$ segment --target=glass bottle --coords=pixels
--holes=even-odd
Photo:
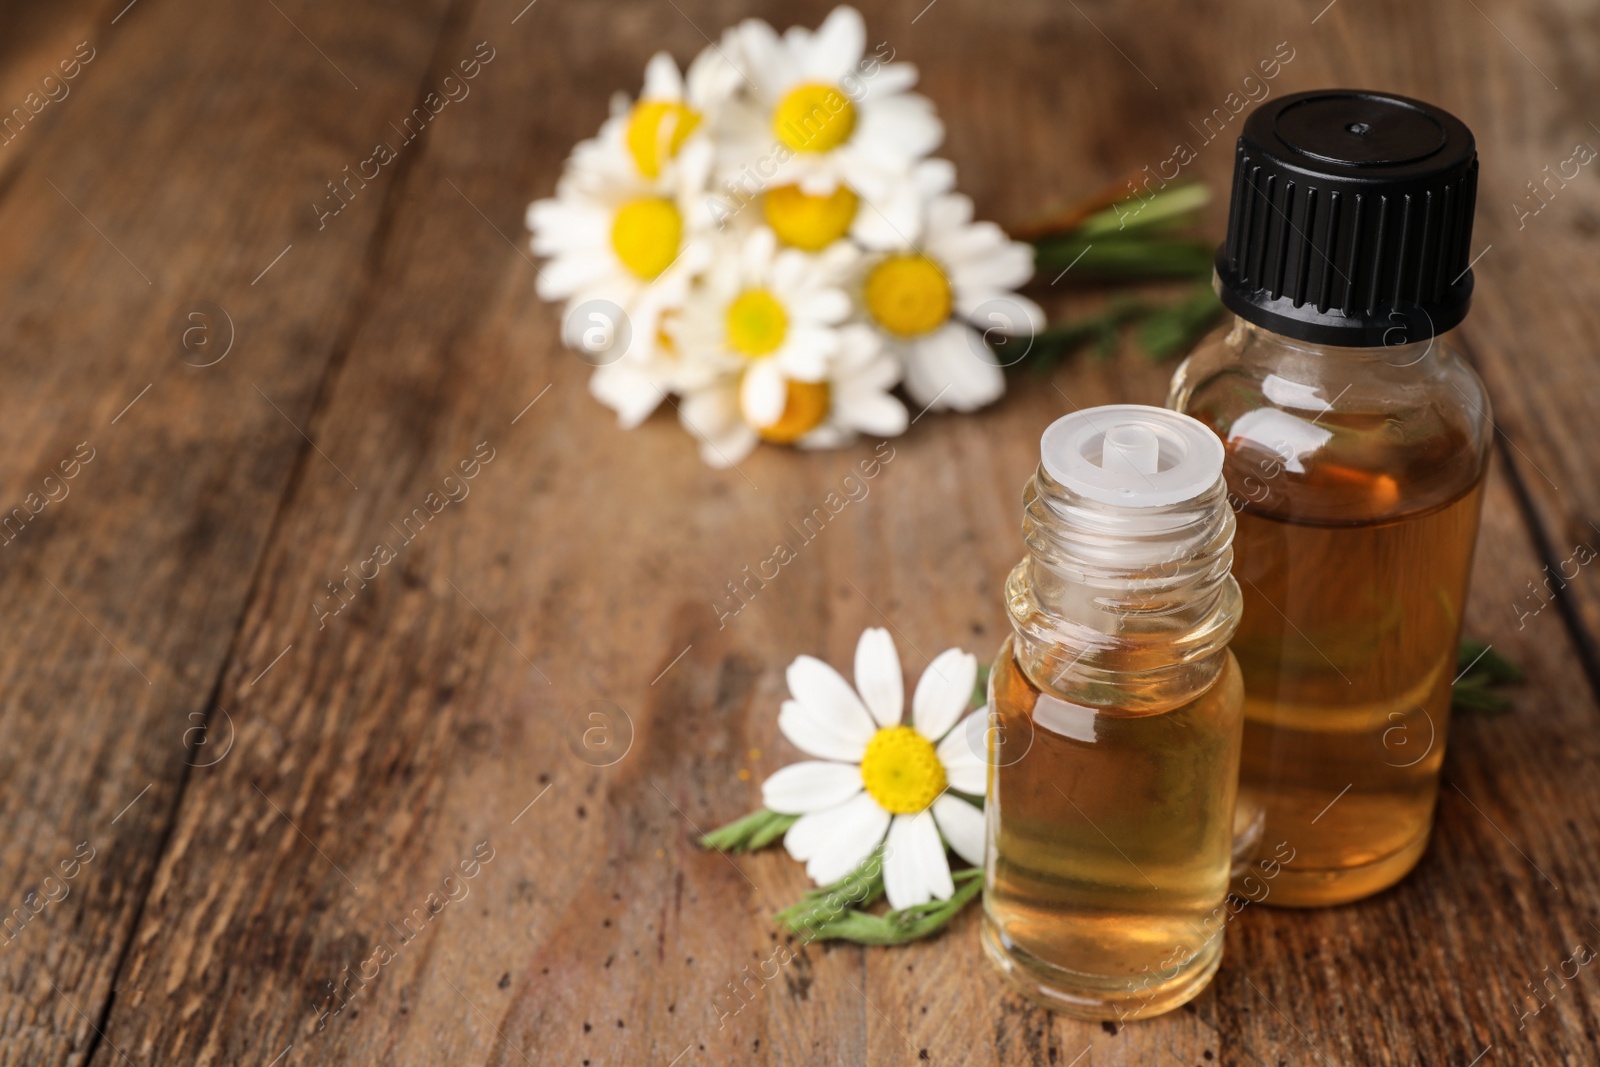
[[[1218,289],[1237,318],[1230,330],[1202,345],[1175,374],[1169,404],[1210,425],[1224,443],[1230,501],[1239,514],[1234,567],[1244,598],[1243,621],[1232,644],[1244,677],[1246,727],[1240,794],[1241,856],[1286,842],[1295,857],[1274,880],[1268,904],[1327,906],[1365,897],[1399,881],[1420,859],[1429,839],[1443,755],[1460,628],[1491,440],[1488,398],[1474,370],[1439,336],[1463,318],[1473,282],[1467,257],[1477,168],[1471,133],[1448,113],[1404,98],[1340,91],[1298,94],[1261,107],[1248,119],[1240,141],[1228,241],[1218,253]]]
[[[1239,591],[1229,572],[1234,521],[1220,473],[1224,451],[1198,421],[1161,408],[1121,405],[1082,410],[1056,421],[1042,437],[1040,467],[1024,492],[1023,531],[1029,554],[1010,575],[1005,593],[1014,633],[1001,647],[989,681],[989,758],[983,939],[987,952],[1017,989],[1046,1007],[1080,1017],[1105,1020],[1154,1015],[1177,1007],[1201,991],[1220,963],[1242,720],[1240,675],[1227,646],[1238,620]]]

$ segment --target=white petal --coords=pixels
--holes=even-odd
[[[763,279],[769,264],[777,266],[785,262],[785,257],[779,257],[779,264],[773,264],[776,248],[776,235],[768,228],[763,226],[750,232],[739,252],[740,262],[747,281],[757,283]]]
[[[836,168],[830,165],[831,156],[836,156],[838,152],[813,160],[805,154],[797,154],[787,165],[789,169],[779,176],[792,174],[792,181],[800,187],[800,191],[808,196],[832,196],[842,180]]]
[[[891,249],[907,247],[920,236],[923,197],[909,182],[901,182],[887,196],[863,201],[852,222],[850,235],[867,248],[876,249]]]
[[[977,657],[958,649],[949,649],[936,656],[921,677],[913,696],[913,723],[918,731],[931,741],[940,741],[971,703],[977,674]]]
[[[998,225],[989,221],[979,221],[938,232],[930,236],[928,251],[953,268],[959,263],[989,259],[994,261],[990,266],[997,270],[1018,260],[1031,266],[1033,253],[1031,247],[1020,242],[1012,243]]]
[[[929,810],[909,818],[911,822],[911,830],[907,835],[916,851],[920,877],[934,899],[947,900],[954,894],[954,886],[947,855],[947,848],[940,835],[933,813]]]
[[[834,838],[836,831],[846,823],[851,814],[844,808],[859,798],[854,798],[844,804],[819,812],[804,815],[794,823],[784,836],[784,845],[791,857],[800,862],[806,862],[827,847]]]
[[[839,328],[839,351],[837,357],[841,366],[849,370],[853,376],[863,377],[879,388],[889,388],[898,383],[900,371],[899,361],[883,351],[882,335],[866,323],[856,322]],[[884,366],[871,366],[876,361]]]
[[[806,74],[819,77],[837,78],[856,65],[863,55],[865,44],[865,26],[861,14],[852,7],[841,5],[831,11],[811,39]]]
[[[772,357],[760,362],[772,364],[783,371],[785,377],[808,382],[822,381],[827,377],[828,362],[838,349],[839,340],[837,332],[826,328],[807,325],[795,325],[790,327],[784,346]]]
[[[683,84],[677,65],[669,53],[662,51],[652,56],[646,67],[641,99],[681,100],[683,96]]]
[[[882,840],[890,825],[891,816],[866,793],[861,793],[838,807],[827,811],[802,816],[786,834],[785,845],[793,858],[807,861],[807,874],[819,885],[831,883],[846,875],[863,861]]]
[[[870,76],[868,83],[870,93],[885,96],[902,92],[911,88],[917,83],[918,71],[915,65],[907,62],[885,64]]]
[[[681,421],[698,435],[719,436],[740,422],[736,401],[736,392],[733,388],[715,387],[697,391],[685,397],[679,406]]]
[[[948,264],[952,281],[957,289],[982,289],[1004,291],[1017,288],[1028,282],[1034,274],[1035,260],[1033,250],[1027,245],[1007,241],[1003,239],[996,246],[987,248],[953,247],[961,242],[940,242],[941,247],[929,250]]]
[[[813,713],[798,701],[791,700],[783,702],[778,724],[782,734],[803,752],[826,759],[858,762],[863,757],[866,747],[875,732],[867,719],[852,715],[825,717]]]
[[[699,228],[716,221],[709,209],[711,198],[699,195],[705,188],[715,161],[716,147],[709,139],[690,137],[672,165],[675,170],[674,184],[678,192],[679,207]],[[691,248],[687,247],[679,256],[679,265],[691,264],[690,273],[699,273],[707,259],[695,259]]]
[[[561,300],[602,279],[613,270],[612,264],[605,258],[594,255],[573,254],[558,256],[548,261],[538,275],[535,288],[539,296],[546,300]]]
[[[901,909],[937,899],[946,900],[953,894],[954,888],[945,854],[945,848],[931,813],[926,811],[918,814],[895,816],[889,830],[884,867],[886,893],[892,909]]]
[[[770,810],[784,814],[804,814],[826,810],[838,806],[862,790],[863,784],[859,767],[850,764],[821,761],[806,761],[784,767],[767,778],[762,787],[763,804]]]
[[[755,362],[744,374],[740,386],[740,408],[746,420],[755,426],[769,426],[779,421],[785,408],[787,397],[787,383],[776,360],[768,359]]]
[[[758,83],[763,94],[770,97],[778,97],[799,75],[795,63],[771,26],[763,21],[753,18],[744,20],[738,27],[740,50],[747,60],[743,71]]]
[[[739,416],[737,408],[737,395],[734,389],[713,387],[691,395],[679,406],[680,421],[701,443],[700,451],[703,461],[715,468],[726,468],[738,463],[754,448],[758,439],[755,431],[747,426]]]
[[[948,793],[939,797],[932,806],[932,811],[943,837],[953,851],[973,865],[980,866],[984,864],[985,840],[985,815],[980,809],[965,801]]]
[[[987,708],[981,708],[957,725],[936,748],[936,755],[945,769],[949,788],[973,795],[984,795],[987,783],[987,753],[988,731]]]
[[[620,425],[626,429],[634,428],[653,412],[665,395],[660,385],[646,372],[626,363],[619,362],[597,368],[590,379],[589,388],[592,395],[618,413]]]
[[[1045,324],[1044,312],[1033,300],[1015,293],[995,290],[961,291],[958,286],[955,304],[957,311],[977,328],[998,341],[1005,337],[1018,339],[1019,351],[1024,351]],[[1007,347],[994,354],[995,361],[1003,367],[1022,357]]]
[[[950,323],[915,344],[906,359],[906,388],[920,406],[966,412],[975,410],[999,398],[1005,391],[1005,379],[995,356],[983,357],[978,352],[985,343],[979,334],[963,323]]]
[[[914,904],[926,902],[929,898],[918,884],[918,867],[914,852],[907,844],[906,837],[909,830],[909,822],[906,816],[896,816],[891,823],[888,833],[883,861],[883,869],[886,893],[892,908],[902,908]]]
[[[686,96],[689,104],[703,113],[714,114],[738,88],[744,80],[738,65],[741,60],[737,27],[730,27],[724,31],[720,42],[708,42],[706,46],[690,65],[686,74]]]
[[[896,160],[917,159],[938,148],[943,139],[943,124],[937,117],[931,101],[917,94],[907,93],[880,98],[872,95],[862,101],[860,125],[851,142]]]
[[[847,428],[887,437],[902,434],[908,426],[909,416],[903,404],[895,397],[876,391],[847,391],[841,389],[833,399],[833,417]]]
[[[814,320],[826,324],[836,324],[847,318],[853,309],[850,299],[841,289],[824,288],[808,294],[794,303],[793,310],[797,316]]]
[[[956,174],[954,164],[947,160],[932,158],[918,163],[913,172],[916,185],[925,196],[932,197],[948,193],[956,187]]]
[[[751,453],[759,442],[759,437],[755,430],[741,423],[719,436],[700,436],[700,457],[708,466],[720,470],[734,467]]]
[[[798,448],[812,450],[841,448],[855,440],[855,434],[831,423],[824,423],[801,437],[794,443]]]
[[[790,692],[812,718],[824,724],[831,733],[852,741],[860,737],[863,750],[875,730],[874,720],[847,681],[831,666],[811,656],[801,655],[788,667],[786,677]]]
[[[952,194],[936,197],[929,206],[929,229],[938,232],[956,229],[969,223],[973,216],[973,204],[970,198],[962,194]]]
[[[902,670],[893,638],[885,628],[868,628],[860,636],[855,656],[855,678],[856,686],[873,718],[881,728],[898,725],[903,715],[904,698]]]

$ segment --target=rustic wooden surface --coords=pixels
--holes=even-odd
[[[785,665],[804,651],[846,664],[862,627],[892,621],[913,674],[926,652],[961,643],[987,657],[1003,633],[998,584],[1019,553],[1017,499],[1044,424],[1075,405],[1162,398],[1167,372],[1131,352],[1028,379],[983,415],[922,418],[872,487],[724,628],[711,604],[866,453],[757,453],[736,472],[708,471],[669,415],[626,433],[585,393],[586,367],[556,346],[556,312],[534,299],[521,213],[659,46],[685,59],[739,16],[816,25],[827,5],[630,0],[334,5],[117,0],[99,5],[11,7],[0,24],[0,104],[9,111],[83,41],[95,57],[0,153],[0,504],[20,504],[73,457],[93,456],[0,553],[0,905],[9,914],[66,864],[76,877],[0,950],[0,1064],[889,1063],[1486,1065],[1600,1063],[1596,968],[1529,993],[1582,944],[1597,948],[1600,584],[1567,560],[1600,546],[1600,483],[1591,406],[1600,391],[1596,176],[1586,171],[1518,226],[1527,183],[1600,137],[1600,16],[1577,5],[1481,0],[1155,3],[947,0],[865,4],[870,34],[916,64],[950,131],[945,149],[984,216],[1013,222],[1161,158],[1283,41],[1294,51],[1273,93],[1338,83],[1388,88],[1443,103],[1475,128],[1482,153],[1477,307],[1462,333],[1491,387],[1500,434],[1467,628],[1529,668],[1514,714],[1454,723],[1435,844],[1399,888],[1357,905],[1309,914],[1250,907],[1233,922],[1222,972],[1188,1009],[1118,1030],[1053,1018],[1006,993],[981,958],[971,911],[940,939],[896,950],[810,946],[734,1015],[728,992],[773,951],[772,911],[802,890],[802,871],[778,852],[730,860],[694,849],[692,834],[754,806],[759,779],[795,756],[774,729]],[[320,231],[309,204],[482,41],[495,50],[473,87]],[[492,460],[391,565],[320,626],[313,605],[483,442]],[[342,1014],[316,1025],[323,993],[475,855],[487,862]],[[1218,141],[1191,168],[1214,186],[1226,180],[1232,152]],[[590,712],[607,717],[607,753],[584,749]],[[1042,288],[1057,313],[1085,306]]]

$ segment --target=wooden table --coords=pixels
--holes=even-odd
[[[5,528],[0,642],[1,910],[43,908],[0,944],[0,1062],[22,1064],[558,1064],[887,1063],[1492,1065],[1600,1063],[1596,966],[1551,980],[1581,944],[1597,949],[1600,583],[1573,555],[1600,547],[1595,424],[1599,193],[1589,170],[1534,203],[1526,185],[1599,138],[1597,22],[1574,6],[1474,0],[1153,3],[945,0],[867,5],[870,34],[916,64],[949,129],[945,150],[984,216],[1012,223],[1164,158],[1281,46],[1290,52],[1272,92],[1346,83],[1397,90],[1444,104],[1473,126],[1482,152],[1476,307],[1461,334],[1492,389],[1500,432],[1467,628],[1529,669],[1512,715],[1457,717],[1432,850],[1403,886],[1355,906],[1306,914],[1251,907],[1234,921],[1217,981],[1185,1011],[1120,1029],[1057,1019],[1006,993],[981,956],[972,910],[939,939],[893,950],[813,945],[721,1022],[729,991],[776,943],[770,913],[802,891],[802,870],[779,851],[731,860],[694,848],[693,834],[755,806],[760,779],[796,756],[775,730],[785,665],[800,652],[847,664],[862,627],[893,622],[913,676],[928,653],[959,643],[988,658],[1004,631],[998,584],[1020,552],[1017,499],[1043,425],[1075,405],[1161,399],[1170,366],[1079,357],[977,416],[927,416],[896,442],[893,465],[748,607],[719,627],[725,583],[756,561],[872,447],[816,455],[764,449],[733,473],[708,470],[669,414],[627,433],[586,394],[587,367],[557,346],[557,310],[536,300],[521,224],[525,203],[550,191],[564,155],[662,46],[684,60],[739,16],[816,25],[827,7],[650,0],[334,5],[116,0],[98,5],[14,7],[5,18],[0,103],[9,110],[74,57],[77,74],[0,146],[0,503],[29,513]],[[332,217],[327,194],[481,41],[493,52],[465,99],[452,103]],[[371,581],[332,588],[477,453],[477,476]],[[385,939],[402,946],[343,1013],[317,1026],[323,992]],[[1230,169],[1232,128],[1190,170],[1218,187]],[[600,722],[621,758],[594,756],[581,734]],[[1090,306],[1043,285],[1054,315]]]

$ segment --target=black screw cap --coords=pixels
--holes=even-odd
[[[1438,107],[1397,95],[1336,88],[1299,93],[1265,103],[1250,114],[1238,141],[1227,238],[1215,257],[1223,303],[1244,319],[1289,337],[1321,344],[1366,347],[1424,341],[1455,326],[1466,316],[1473,286],[1469,257],[1478,168],[1473,135],[1463,122]]]

